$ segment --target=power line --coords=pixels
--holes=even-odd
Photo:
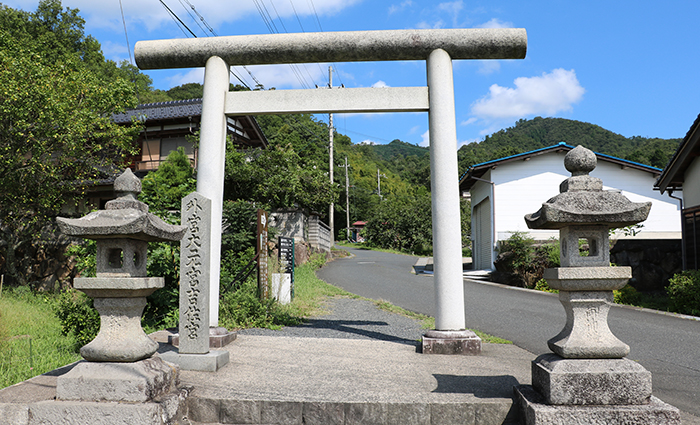
[[[160,0],[160,2],[164,7],[171,15],[173,17],[186,29],[187,29],[192,36],[196,38],[197,37],[195,33],[191,31],[189,27],[168,7],[163,0]]]
[[[359,135],[365,137],[373,139],[387,142],[391,142],[390,140],[374,136],[361,133],[351,130],[346,130],[348,129],[344,130],[348,133],[351,133]]]
[[[302,31],[302,32],[306,32],[305,31],[302,24],[298,14],[297,15],[296,9],[292,0],[289,0],[290,3],[292,7],[294,13],[296,17]]]
[[[194,38],[198,38],[196,34],[192,31],[190,29],[164,2],[163,0],[160,0],[161,4],[165,7],[173,19],[177,19],[176,23],[178,22],[187,29]],[[206,22],[202,16],[196,9],[188,0],[184,0],[204,24],[209,31],[216,35],[212,27]],[[229,73],[233,76],[246,87],[250,89],[249,85],[244,81],[229,67]],[[188,11],[188,13],[202,30],[203,30],[206,36],[206,32],[196,20]],[[185,7],[181,0],[180,0],[180,4]]]
[[[281,19],[281,18],[274,4],[275,3],[271,1],[271,4],[277,16],[279,21],[283,28],[286,34],[288,32],[286,28],[286,27]]]
[[[183,1],[184,0],[179,0],[179,1],[181,5],[185,10],[193,21],[195,22],[202,32],[206,35],[206,30],[202,26],[197,20],[194,16],[191,10],[186,7]]]
[[[254,0],[256,7],[269,31],[272,33],[279,32],[269,11],[265,5],[263,0]],[[313,130],[311,130],[301,123],[296,116],[290,115],[282,115],[284,120],[290,127],[298,129],[301,128],[310,138],[320,142],[325,143]],[[179,0],[184,7],[183,1],[188,5],[197,16],[202,23],[212,35],[218,36],[212,27],[208,24],[206,20],[196,9],[194,5],[188,0]],[[197,35],[189,29],[179,17],[165,4],[163,0],[159,0],[166,9],[174,20],[177,19],[176,24],[179,23],[187,29],[193,37],[197,38]],[[306,88],[310,87],[299,69],[297,65],[291,65],[292,70],[302,86]],[[257,88],[264,89],[264,85],[260,82],[246,66],[242,67],[249,75],[255,83]],[[252,89],[247,83],[229,68],[229,72],[248,89]],[[286,32],[288,32],[272,1],[270,2],[280,23]],[[312,139],[301,151],[305,150],[313,141]],[[306,71],[313,83],[313,79],[307,69]],[[189,16],[193,19],[195,18],[188,11]],[[290,122],[289,117],[293,119],[295,123]],[[206,33],[199,24],[197,24],[202,30]]]
[[[311,6],[311,10],[312,9],[319,27],[319,29],[322,33],[323,31],[320,20],[316,11],[315,6],[313,2],[313,0],[308,0]]]
[[[123,9],[122,2],[123,1],[119,0],[120,9],[121,13],[126,41],[128,53],[129,53],[129,60],[131,65],[133,65],[133,59],[132,57],[130,45],[127,32],[127,27],[125,21],[125,19]]]
[[[210,33],[211,32],[214,36],[218,36],[214,30],[206,21],[200,13],[196,10],[195,6],[190,3],[189,0],[184,0],[190,7],[197,16],[198,16],[200,20]]]

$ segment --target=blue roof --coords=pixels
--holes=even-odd
[[[526,152],[480,163],[472,165],[470,168],[480,167],[486,165],[510,159],[526,156],[530,156],[539,152],[553,149],[559,147],[565,147],[569,149],[573,149],[576,147],[560,141],[557,145],[550,146]],[[628,160],[597,152],[594,152],[596,156],[613,160],[616,162],[623,162],[628,163],[631,165],[647,168],[660,172],[662,171],[662,169],[637,162]]]
[[[570,150],[576,147],[563,142],[561,142],[556,145],[546,147],[518,154],[500,158],[472,165],[460,178],[460,183],[472,173],[476,169],[487,169],[494,165],[511,160],[532,156],[548,151],[554,150],[560,148]],[[629,166],[633,168],[640,169],[651,173],[658,174],[662,173],[662,169],[637,162],[628,160],[597,152],[594,152],[597,158]]]

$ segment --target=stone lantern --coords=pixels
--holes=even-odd
[[[93,212],[79,219],[57,218],[59,228],[64,234],[96,240],[96,278],[75,278],[74,287],[92,297],[101,321],[100,331],[95,339],[80,349],[80,353],[86,361],[80,362],[56,379],[56,400],[44,406],[43,414],[52,418],[60,418],[61,423],[127,423],[136,425],[166,422],[171,423],[182,414],[187,394],[177,388],[179,368],[155,355],[159,345],[147,336],[141,326],[141,316],[146,303],[146,297],[165,284],[163,277],[146,277],[147,246],[149,241],[179,241],[185,233],[186,226],[171,226],[147,211],[149,206],[135,199],[142,187],[139,179],[128,169],[114,181],[114,189],[118,198],[107,202],[106,209]]]
[[[141,316],[146,303],[146,297],[165,285],[163,277],[146,277],[147,242],[180,240],[186,231],[186,226],[169,225],[148,211],[148,206],[135,198],[141,190],[140,180],[128,169],[114,181],[114,189],[119,198],[107,202],[105,209],[93,212],[79,219],[57,218],[59,228],[64,234],[96,240],[96,278],[75,278],[73,286],[94,299],[94,306],[100,314],[101,324],[99,333],[93,341],[81,348],[80,353],[86,360],[94,362],[133,362],[153,356],[159,345],[147,336],[141,326]]]
[[[588,174],[596,168],[596,154],[579,145],[565,156],[564,166],[573,175],[560,184],[560,193],[543,204],[538,212],[524,216],[530,229],[560,229],[561,267],[545,270],[544,277],[551,288],[559,290],[559,298],[566,312],[566,324],[560,333],[547,342],[552,353],[541,355],[532,363],[532,387],[522,386],[517,388],[526,424],[559,424],[580,423],[671,424],[680,423],[677,409],[652,397],[651,374],[639,364],[624,357],[629,353],[629,346],[613,335],[608,326],[608,313],[613,300],[613,290],[623,288],[631,277],[631,267],[610,267],[608,230],[635,224],[646,219],[652,203],[633,203],[620,193],[603,190],[603,181]],[[588,255],[580,255],[579,244],[588,244]]]

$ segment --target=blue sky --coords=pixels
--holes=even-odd
[[[573,2],[566,0],[521,1],[477,0],[439,1],[397,0],[162,0],[199,37],[211,36],[197,14],[219,35],[267,34],[273,32],[302,32],[434,28],[505,27],[526,28],[528,35],[528,52],[525,60],[479,61],[454,61],[458,144],[483,140],[484,136],[513,125],[518,119],[539,116],[568,118],[592,123],[625,136],[683,137],[700,111],[700,37],[697,31],[700,3],[696,0],[634,0]],[[428,114],[335,115],[334,123],[338,131],[351,137],[354,142],[386,143],[397,138],[413,144],[427,144]],[[425,62],[335,63],[332,84],[352,87],[425,85]],[[106,57],[118,61],[129,58],[118,0],[63,0],[64,7],[78,8],[86,21],[86,31],[100,40]],[[131,49],[137,40],[187,37],[158,0],[121,0]],[[328,63],[296,66],[252,66],[247,69],[266,87],[282,89],[323,86],[328,83]],[[165,89],[188,82],[203,82],[202,69],[148,71],[156,88]],[[34,11],[39,0],[0,0],[4,5]],[[246,70],[236,67],[233,71],[251,86],[256,85]],[[260,10],[273,22],[263,20]]]

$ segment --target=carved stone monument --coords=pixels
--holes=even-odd
[[[148,206],[135,198],[142,188],[139,179],[128,169],[113,182],[118,198],[107,203],[106,209],[93,212],[79,219],[57,218],[59,228],[65,234],[96,240],[96,262],[97,276],[93,278],[76,278],[73,286],[94,299],[94,305],[100,314],[101,326],[96,338],[79,351],[87,362],[79,363],[69,372],[57,379],[57,401],[46,405],[42,412],[50,416],[55,413],[67,423],[86,423],[85,411],[99,412],[104,406],[103,402],[115,402],[126,403],[118,415],[123,418],[142,417],[142,421],[128,421],[132,423],[150,423],[143,412],[165,412],[156,400],[161,401],[171,393],[176,406],[178,398],[175,386],[179,372],[178,368],[153,355],[158,350],[158,344],[149,338],[141,327],[141,315],[146,304],[146,297],[165,284],[163,277],[146,277],[147,246],[149,241],[176,241],[181,239],[187,228],[168,224],[148,212]],[[54,423],[49,420],[37,419],[42,423]]]
[[[171,344],[178,346],[178,351],[166,351],[161,353],[161,358],[178,365],[184,370],[215,371],[227,364],[230,360],[228,351],[210,351],[211,347],[220,348],[236,338],[237,334],[220,327],[210,327],[210,260],[211,201],[197,192],[193,192],[181,200],[181,223],[187,228],[180,245],[180,266],[179,333],[170,337]]]
[[[651,373],[637,363],[624,357],[629,353],[629,347],[612,334],[608,325],[608,313],[613,300],[613,290],[622,288],[631,277],[631,267],[610,267],[608,229],[635,224],[646,219],[652,203],[633,203],[620,193],[604,191],[602,181],[588,174],[595,169],[597,160],[595,153],[579,145],[565,156],[565,168],[573,174],[560,185],[560,194],[543,204],[540,210],[525,217],[528,227],[535,229],[560,229],[561,267],[546,270],[544,276],[550,287],[559,290],[559,297],[567,316],[566,324],[560,333],[547,342],[553,353],[541,355],[532,364],[532,386],[519,386],[516,390],[525,424],[569,424],[573,423],[612,424],[680,424],[679,411],[652,396]],[[579,242],[588,243],[588,255],[580,255]]]

